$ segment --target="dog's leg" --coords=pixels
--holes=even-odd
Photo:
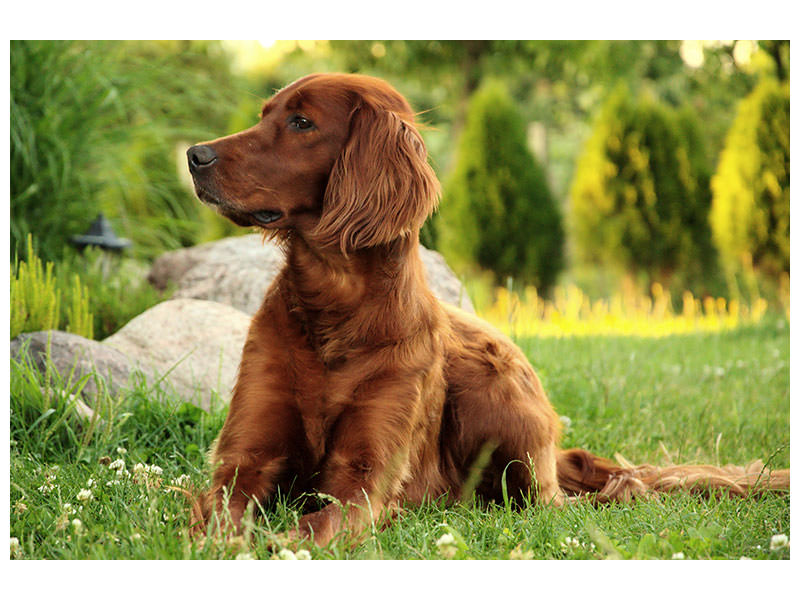
[[[213,514],[217,515],[223,527],[230,526],[238,530],[244,511],[251,500],[262,502],[274,493],[279,482],[291,465],[294,472],[298,470],[297,460],[307,454],[306,449],[297,447],[305,439],[301,417],[294,403],[291,385],[282,374],[285,370],[272,353],[253,343],[253,347],[246,347],[226,421],[213,449],[210,459],[214,472],[210,489],[200,501],[199,528],[204,528]]]
[[[538,503],[560,505],[564,496],[559,487],[556,467],[560,422],[543,389],[541,383],[523,353],[508,339],[469,316],[458,311],[450,310],[451,321],[460,343],[452,348],[446,370],[448,385],[448,400],[442,446],[450,454],[451,476],[454,488],[459,489],[462,496],[471,492],[473,483],[479,495],[499,501],[505,494],[520,501],[529,490],[534,493]],[[478,480],[469,468],[480,463],[479,457],[491,448],[491,457]]]
[[[213,515],[217,515],[223,528],[238,530],[244,511],[251,500],[261,502],[267,500],[275,491],[278,483],[287,470],[289,458],[287,450],[298,429],[299,420],[287,403],[263,402],[264,411],[257,415],[251,415],[253,429],[248,430],[238,422],[240,418],[229,418],[220,435],[212,461],[214,468],[211,486],[201,502],[202,516],[200,526],[204,527]]]
[[[339,418],[332,436],[330,452],[323,468],[319,491],[334,498],[330,504],[321,510],[302,517],[293,537],[311,537],[317,545],[324,545],[341,532],[345,532],[351,542],[357,542],[370,524],[377,526],[393,511],[409,473],[411,456],[413,451],[412,436],[419,418],[419,391],[413,380],[388,385],[378,377],[375,384],[365,387],[358,395],[370,397],[365,400],[357,399]]]

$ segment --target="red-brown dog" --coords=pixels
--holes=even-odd
[[[418,250],[418,230],[437,205],[439,186],[407,101],[385,82],[361,75],[319,74],[302,78],[279,92],[264,105],[259,123],[243,132],[190,148],[187,156],[199,198],[239,225],[259,227],[284,242],[287,264],[270,288],[250,327],[227,419],[211,453],[215,468],[211,489],[198,501],[200,525],[224,508],[226,496],[234,527],[238,527],[249,500],[262,502],[279,489],[296,493],[316,490],[341,501],[302,517],[295,535],[312,537],[320,545],[344,530],[355,539],[365,526],[402,502],[419,503],[446,493],[456,500],[466,488],[488,499],[502,499],[501,480],[505,477],[509,495],[518,499],[530,492],[542,503],[562,504],[565,496],[597,491],[600,499],[626,499],[637,493],[677,488],[722,487],[739,494],[754,486],[788,489],[789,471],[768,474],[736,468],[621,466],[581,450],[559,450],[560,422],[527,358],[511,341],[479,319],[438,301],[429,290]]]

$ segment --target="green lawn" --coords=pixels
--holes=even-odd
[[[81,420],[68,400],[45,399],[40,389],[48,384],[27,367],[11,362],[10,535],[19,539],[18,558],[72,559],[76,558],[143,559],[270,557],[267,531],[279,531],[297,519],[297,508],[277,499],[266,508],[266,518],[256,520],[249,547],[220,541],[201,544],[186,537],[186,501],[182,495],[165,488],[175,479],[201,488],[207,476],[202,457],[224,421],[224,409],[204,412],[189,405],[179,406],[160,390],[139,386],[123,398],[106,400],[92,423]],[[571,419],[563,443],[611,456],[617,451],[633,462],[666,462],[665,450],[675,462],[745,463],[760,457],[774,467],[789,467],[789,325],[781,320],[722,334],[682,336],[662,339],[614,338],[520,339],[559,413]],[[436,541],[451,533],[450,553],[456,558],[503,559],[511,557],[552,558],[669,558],[680,553],[686,558],[789,558],[788,548],[769,550],[773,534],[789,534],[789,495],[767,494],[757,498],[667,496],[623,506],[549,508],[434,504],[408,509],[398,521],[357,548],[348,549],[335,543],[324,549],[311,548],[312,558],[441,558]],[[124,461],[130,477],[117,477],[118,458]],[[161,468],[144,471],[137,463]]]

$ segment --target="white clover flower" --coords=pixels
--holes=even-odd
[[[124,470],[126,465],[125,466],[125,462],[121,457],[109,463],[108,468],[112,470],[117,471]]]
[[[69,522],[69,518],[66,513],[62,513],[55,521],[55,530],[60,531],[64,529],[68,526]]]
[[[91,488],[96,486],[96,482],[93,478],[89,478],[87,481],[87,487],[90,488]]]
[[[295,560],[298,558],[293,551],[289,549],[284,548],[279,551],[277,555],[279,559],[284,560]]]
[[[142,537],[140,533],[136,532],[131,535],[131,540],[134,541],[138,541],[142,539]]]
[[[37,488],[37,490],[43,494],[47,494],[52,491],[55,487],[53,483],[48,482],[46,482],[42,485]]]
[[[10,556],[12,557],[18,554],[20,550],[20,543],[18,537],[10,537]]]
[[[133,468],[133,480],[137,483],[146,485],[149,487],[159,487],[161,480],[160,476],[163,471],[161,468],[155,465],[149,465],[141,463],[137,463]]]
[[[28,508],[26,504],[21,501],[17,501],[14,506],[14,511],[17,515],[18,514],[25,512]]]
[[[115,480],[110,480],[105,483],[106,486],[109,487],[120,485],[122,482],[118,479],[113,479]]]
[[[81,489],[77,495],[76,494],[77,499],[81,502],[87,502],[93,499],[93,492],[89,489]]]
[[[189,484],[191,477],[187,474],[183,474],[171,480],[171,483],[173,486],[182,487]]]
[[[301,549],[296,552],[296,559],[301,560],[312,560],[312,557],[309,551],[305,549]]]
[[[127,453],[127,450],[123,447],[117,447],[116,450],[117,454],[123,455]]]
[[[255,560],[255,558],[251,553],[247,552],[243,552],[236,555],[235,559],[238,560]]]
[[[776,551],[785,548],[789,548],[790,544],[788,536],[784,534],[777,534],[772,536],[770,543],[770,551]]]
[[[563,415],[559,417],[560,420],[563,425],[564,429],[568,429],[571,427],[572,423],[571,419],[567,416]]]
[[[455,537],[450,533],[444,533],[436,542],[436,546],[447,545],[451,545],[455,543]]]
[[[511,560],[533,560],[534,554],[532,550],[523,551],[520,543],[515,548],[510,551],[508,558]]]
[[[440,554],[445,558],[452,558],[456,555],[458,548],[454,536],[450,533],[444,533],[435,543]]]
[[[685,556],[683,552],[676,552],[678,553],[673,553],[671,559],[676,560],[681,560],[685,559]]]
[[[83,529],[83,525],[81,520],[77,518],[74,518],[71,523],[76,534],[77,534],[81,533]]]
[[[741,556],[739,560],[752,560],[752,558],[745,556]]]
[[[574,549],[578,548],[582,545],[578,539],[567,536],[561,544],[561,548],[564,550]]]

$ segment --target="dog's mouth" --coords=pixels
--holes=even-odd
[[[268,225],[273,223],[277,221],[283,217],[283,213],[281,211],[269,210],[259,210],[261,211],[256,211],[250,214],[258,225]]]
[[[219,213],[241,226],[253,225],[258,226],[265,226],[273,224],[283,218],[284,214],[282,211],[274,210],[261,210],[250,212],[244,212],[233,206],[205,187],[195,186],[196,195],[204,203],[217,209]]]
[[[211,206],[218,207],[225,205],[216,195],[210,192],[206,188],[196,185],[195,186],[195,192],[198,198],[204,203]]]

